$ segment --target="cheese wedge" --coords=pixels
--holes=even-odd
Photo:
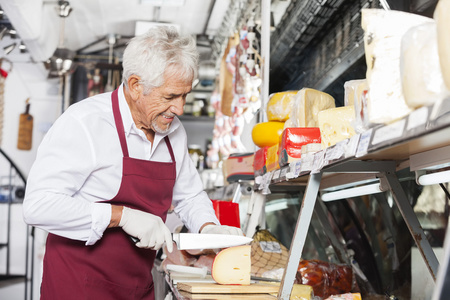
[[[322,142],[322,148],[326,148],[336,144],[338,142],[346,139],[352,137],[355,133],[352,123],[355,119],[355,112],[353,106],[346,106],[325,110],[320,112],[318,117],[319,121],[319,126],[321,134]]]
[[[298,91],[288,91],[284,92],[275,93],[270,95],[269,100],[267,104],[267,116],[269,121],[286,121],[290,116],[294,102],[294,98]]]
[[[437,28],[437,36],[438,50],[441,69],[446,87],[450,91],[450,16],[450,0],[440,0],[438,3],[434,12],[434,19],[436,20]]]
[[[267,150],[266,171],[269,172],[278,169],[279,167],[278,160],[279,162],[279,144],[275,144],[267,149]]]
[[[293,161],[301,158],[302,150],[302,146],[307,144],[314,143],[321,143],[320,130],[318,127],[301,128],[296,127],[294,128],[286,128],[283,133],[280,145],[279,154],[279,165],[284,166],[288,164]]]
[[[211,274],[213,279],[219,284],[250,285],[251,271],[251,246],[249,245],[240,246],[227,248],[219,252],[216,256],[213,262]]]
[[[291,114],[292,127],[318,127],[318,121],[317,116],[320,111],[335,107],[335,102],[334,98],[330,95],[326,93],[316,90],[309,88],[304,88],[299,91],[295,97],[294,108]]]

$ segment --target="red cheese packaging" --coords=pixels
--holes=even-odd
[[[269,147],[264,147],[257,150],[254,155],[253,167],[255,176],[260,176],[265,174],[267,172],[266,171],[267,151]]]
[[[321,138],[320,131],[319,127],[293,127],[284,129],[281,140],[279,152],[279,164],[281,167],[286,165],[293,161],[301,158],[301,150],[302,146],[307,144],[314,143],[321,143]]]

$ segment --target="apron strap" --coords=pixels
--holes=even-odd
[[[129,155],[126,141],[125,137],[125,133],[123,123],[120,112],[118,98],[118,88],[112,92],[112,106],[116,127],[121,145],[124,158],[125,157],[129,157]]]
[[[170,154],[172,161],[173,162],[175,163],[175,159],[172,147],[171,148],[171,144],[168,136],[165,136],[165,142]]]

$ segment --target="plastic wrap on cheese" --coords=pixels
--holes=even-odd
[[[320,130],[318,127],[302,128],[297,127],[295,128],[286,128],[283,132],[279,150],[279,165],[284,166],[297,159],[301,159],[302,150],[302,146],[312,143],[321,143],[321,139]]]
[[[441,69],[446,87],[450,91],[450,0],[440,0],[437,5],[433,16],[436,21],[437,27],[437,36],[438,50]]]
[[[370,123],[382,123],[387,124],[404,117],[409,114],[412,110],[406,103],[404,99],[401,85],[400,72],[400,48],[402,36],[411,28],[431,21],[430,18],[423,17],[415,14],[392,10],[388,11],[380,9],[362,9],[362,27],[364,31],[364,41],[367,70],[366,76],[369,88],[368,93],[368,99],[369,119]]]
[[[304,145],[303,145],[301,149],[302,155],[309,153],[314,153],[319,151],[322,150],[322,144],[320,143],[312,143]]]
[[[353,106],[345,106],[343,107],[333,108],[319,112],[318,118],[322,141],[322,148],[330,147],[340,141],[347,139],[351,137],[356,133],[352,125],[355,119],[355,111]]]
[[[269,147],[264,147],[255,151],[253,163],[253,167],[255,175],[256,176],[262,175],[266,173],[266,171],[267,151]]]
[[[367,97],[368,87],[366,79],[361,79],[357,80],[351,80],[344,83],[344,100],[345,106],[354,106],[355,114],[355,119],[353,125],[353,127],[357,133],[361,133],[369,129],[370,125],[368,118],[369,113],[367,105]]]
[[[270,122],[265,122],[259,123],[254,126],[252,130],[252,139],[255,145],[261,148],[267,146],[271,146],[279,143],[284,127],[284,122],[272,121],[268,121]]]
[[[318,123],[317,116],[320,111],[335,107],[335,102],[334,98],[330,95],[326,93],[313,89],[309,88],[302,88],[296,95],[294,101],[294,107],[291,113],[291,121],[292,127],[318,127]]]
[[[281,121],[283,122],[289,119],[293,106],[294,98],[298,91],[287,91],[283,92],[280,92],[269,95],[269,100],[267,104],[267,110],[266,108],[267,116],[269,121]]]
[[[279,144],[275,144],[267,149],[267,153],[266,168],[267,172],[269,172],[275,170],[279,168],[278,159],[279,161],[278,156]]]
[[[437,31],[435,22],[431,22],[414,27],[407,31],[402,38],[401,47],[400,70],[404,98],[408,106],[415,108],[433,104],[436,100],[444,98],[446,90],[439,63],[439,59],[437,45]]]

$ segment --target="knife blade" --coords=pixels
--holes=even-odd
[[[219,234],[209,234],[187,233],[173,233],[172,236],[179,250],[212,249],[224,248],[243,245],[250,243],[253,239],[248,237],[235,235]]]

